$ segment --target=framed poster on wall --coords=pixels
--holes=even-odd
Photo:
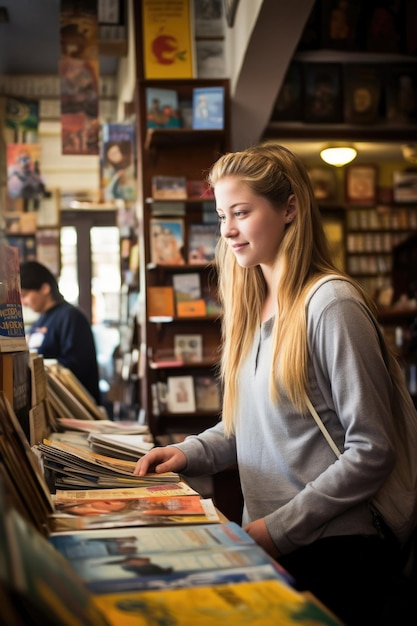
[[[372,205],[376,203],[377,197],[377,168],[373,165],[365,165],[361,166],[351,166],[346,169],[346,202],[353,204]]]
[[[194,64],[194,47],[192,33],[193,28],[192,19],[192,0],[178,0],[174,3],[170,0],[142,0],[143,59],[145,79],[190,79],[195,77]]]

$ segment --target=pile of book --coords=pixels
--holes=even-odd
[[[267,623],[333,625],[339,624],[312,596],[296,591],[288,574],[256,544],[238,524],[225,520],[210,498],[203,498],[176,473],[151,474],[141,477],[132,475],[137,458],[155,446],[146,427],[137,423],[112,423],[69,372],[55,364],[45,364],[40,356],[29,358],[27,353],[23,359],[16,359],[30,379],[28,409],[29,421],[17,416],[13,404],[16,394],[0,390],[0,595],[3,624],[43,626],[47,624],[101,626],[168,624],[209,626],[247,623],[253,626]],[[12,376],[11,388],[19,379]]]
[[[103,527],[42,534],[13,507],[0,480],[0,504],[2,512],[0,526],[1,563],[0,596],[2,600],[2,614],[8,624],[34,624],[133,625],[161,623],[150,620],[150,616],[164,616],[170,623],[187,626],[193,623],[212,626],[221,620],[225,624],[324,624],[331,626],[340,624],[314,598],[296,591],[289,576],[234,522],[196,522],[195,513],[190,513],[189,524],[179,517],[169,527],[153,520],[149,524],[117,527],[113,522],[114,513],[102,513]],[[152,495],[146,498],[150,503],[154,498],[153,517],[158,515],[164,497],[172,506],[188,498],[192,504],[200,497],[191,490],[182,497]],[[83,500],[84,513],[92,502],[119,503],[123,497],[118,500],[104,493]],[[75,506],[83,501],[70,492],[57,494],[57,502]]]
[[[170,623],[184,626],[193,623],[215,625],[220,619],[226,624],[264,624],[265,620],[282,624],[339,624],[336,620],[310,596],[296,591],[288,574],[257,545],[236,523],[225,520],[215,508],[211,499],[204,499],[175,473],[132,477],[134,461],[118,460],[69,443],[44,441],[31,448],[10,404],[0,392],[0,413],[2,456],[0,464],[0,506],[2,512],[0,526],[1,564],[0,593],[3,613],[11,623],[43,624],[47,623],[95,625],[150,624],[150,615],[169,616]],[[106,489],[84,485],[74,489],[58,489],[50,494],[41,466],[53,463],[52,450],[56,455],[56,462],[68,466],[72,475],[96,473],[100,476],[114,475],[128,481],[123,487]]]

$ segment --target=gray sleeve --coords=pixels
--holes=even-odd
[[[213,427],[204,431],[198,435],[194,435],[188,436],[181,444],[174,444],[183,451],[187,459],[187,465],[185,469],[182,473],[189,476],[208,475],[216,473],[236,464],[236,446],[234,436],[227,438],[224,433],[223,427],[223,423],[221,421]]]

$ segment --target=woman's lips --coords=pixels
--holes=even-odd
[[[248,245],[247,243],[235,243],[231,245],[233,252],[238,252]]]

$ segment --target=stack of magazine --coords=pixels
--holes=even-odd
[[[135,463],[103,455],[60,441],[53,443],[47,440],[31,448],[8,402],[1,393],[0,398],[2,456],[0,463],[1,515],[0,528],[0,598],[6,623],[42,625],[47,623],[126,626],[149,624],[149,615],[169,615],[175,624],[186,626],[191,623],[206,625],[249,623],[253,626],[269,623],[337,626],[339,622],[311,597],[294,589],[292,579],[239,525],[221,518],[210,499],[203,498],[173,473],[136,477],[132,474]],[[39,454],[45,466],[59,466],[61,476],[74,480],[85,480],[88,485],[58,489],[52,495],[48,490],[39,461]],[[100,489],[101,480],[112,482],[122,480],[118,488]]]

